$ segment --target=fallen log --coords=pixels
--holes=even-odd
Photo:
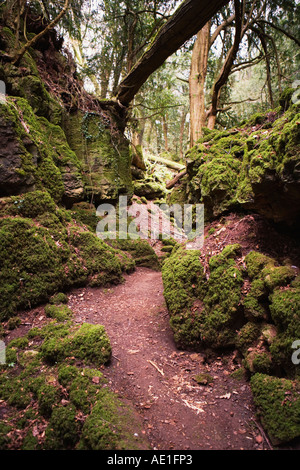
[[[175,162],[171,160],[165,159],[161,157],[157,156],[147,155],[147,159],[153,162],[162,164],[172,169],[177,170],[181,170],[185,169],[185,165]]]
[[[178,181],[185,175],[186,175],[187,171],[185,170],[184,170],[179,173],[171,180],[166,183],[166,188],[169,189],[173,188]]]

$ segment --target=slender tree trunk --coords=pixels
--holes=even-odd
[[[201,136],[203,127],[205,123],[205,84],[207,72],[208,56],[210,45],[210,34],[211,20],[197,33],[197,38],[193,47],[190,72],[189,83],[190,113],[190,147],[194,146],[196,142]]]
[[[216,122],[217,115],[218,111],[219,100],[222,87],[226,82],[229,76],[234,61],[238,52],[241,40],[246,29],[242,30],[242,25],[241,4],[239,0],[234,0],[235,12],[235,35],[234,42],[227,55],[225,61],[223,65],[220,73],[213,87],[212,96],[212,101],[211,106],[207,114],[208,120],[208,129],[214,129]]]
[[[167,119],[166,115],[163,115],[162,118],[162,125],[164,137],[164,141],[165,151],[168,152],[169,152],[168,134],[168,126]]]
[[[267,84],[271,108],[274,108],[274,103],[272,87],[271,80],[271,72],[270,59],[269,59],[267,43],[263,34],[260,34],[259,37],[264,51],[265,57],[266,68]]]
[[[182,113],[180,123],[180,128],[179,147],[179,151],[180,157],[182,160],[184,156],[184,152],[183,145],[184,137],[186,125],[186,121],[187,111],[186,107],[183,107],[182,109]]]

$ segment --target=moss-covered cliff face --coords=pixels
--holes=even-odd
[[[277,222],[284,222],[291,225],[298,221],[300,210],[300,168],[299,164],[300,138],[300,121],[299,106],[291,103],[289,107],[284,113],[282,106],[265,114],[256,115],[242,127],[223,131],[215,131],[204,130],[204,135],[187,154],[187,162],[188,182],[187,186],[188,200],[192,202],[204,202],[207,218],[213,218],[231,210],[251,210]]]
[[[63,123],[63,126],[69,146],[74,151],[82,165],[84,185],[87,197],[97,203],[108,200],[117,201],[119,194],[125,194],[131,197],[133,193],[133,187],[131,173],[131,155],[128,141],[119,130],[110,128],[96,113],[77,111],[65,115]]]
[[[82,90],[72,63],[65,55],[55,49],[50,41],[48,50],[32,50],[24,55],[18,67],[6,62],[0,63],[0,79],[4,81],[7,93],[6,102],[1,103],[0,115],[1,125],[0,137],[2,142],[0,157],[0,196],[14,195],[35,189],[47,189],[54,198],[70,207],[74,203],[87,199],[96,203],[109,200],[116,200],[121,193],[132,197],[133,191],[131,176],[131,156],[128,142],[114,117],[112,112],[103,110],[100,105]],[[8,52],[14,43],[13,35],[9,28],[2,26],[0,30],[1,41],[0,47],[3,52]]]

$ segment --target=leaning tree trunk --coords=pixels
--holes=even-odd
[[[121,82],[116,90],[115,97],[120,104],[126,107],[128,106],[141,87],[152,73],[156,71],[165,61],[171,55],[179,49],[184,43],[198,32],[212,17],[220,8],[229,2],[229,0],[212,0],[208,2],[205,0],[185,0],[179,7],[172,16],[162,27],[157,34],[151,45],[134,66],[125,78]]]

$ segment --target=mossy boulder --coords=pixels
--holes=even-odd
[[[4,203],[0,208],[0,238],[1,252],[0,256],[1,268],[0,276],[1,282],[0,319],[6,319],[14,315],[18,309],[31,307],[43,302],[47,302],[52,295],[73,286],[84,285],[102,286],[113,283],[118,283],[122,281],[122,273],[134,268],[134,262],[126,252],[110,247],[84,226],[75,223],[69,212],[56,206],[48,192],[35,191],[16,197],[6,198]]]
[[[292,440],[300,435],[300,385],[299,381],[292,381],[287,379],[275,377],[258,373],[251,378],[251,388],[254,398],[254,402],[258,409],[261,420],[265,429],[273,444],[278,445]]]
[[[46,118],[37,116],[25,99],[8,97],[5,103],[1,103],[0,108],[1,136],[3,147],[7,149],[0,157],[1,170],[0,185],[0,196],[15,195],[37,189],[47,189],[56,202],[64,199],[68,204],[70,200],[74,202],[82,199],[84,194],[80,163],[75,154],[68,146],[64,132],[60,127],[49,122]]]
[[[165,260],[162,269],[164,288],[164,294],[171,317],[170,321],[176,343],[181,347],[192,348],[211,347],[217,349],[226,348],[235,344],[236,334],[235,330],[241,321],[240,303],[241,295],[242,275],[235,263],[235,258],[240,249],[239,245],[232,245],[225,248],[221,254],[211,258],[209,280],[205,276],[203,266],[200,261],[200,252],[196,250],[187,250],[183,247],[173,251],[169,258]]]
[[[88,363],[92,363],[98,366],[106,363],[110,360],[111,352],[110,342],[103,326],[84,323],[81,327],[70,331],[67,336],[52,338],[47,338],[44,342],[41,348],[41,354],[44,360],[52,364],[63,361],[66,357],[74,357],[82,360]]]
[[[147,448],[146,440],[142,437],[135,437],[134,432],[142,436],[140,422],[136,417],[133,409],[123,403],[110,389],[99,368],[109,355],[110,347],[104,329],[101,325],[89,325],[85,324],[81,327],[70,321],[64,323],[52,321],[42,328],[33,328],[26,335],[7,343],[7,351],[15,353],[14,362],[0,367],[0,400],[5,409],[9,408],[9,420],[13,425],[0,422],[0,450],[60,450],[91,449],[98,450]],[[59,359],[59,362],[48,361],[52,345],[56,352],[51,354],[51,359]]]
[[[144,197],[148,200],[160,199],[165,197],[166,195],[166,190],[164,186],[159,182],[153,179],[149,178],[146,178],[142,181],[136,181],[134,184],[134,194],[140,197]]]
[[[148,242],[148,241],[141,239],[119,239],[109,241],[109,244],[116,249],[118,249],[125,253],[128,253],[132,258],[136,266],[148,267],[155,270],[159,270],[160,268],[158,257],[154,250]]]

